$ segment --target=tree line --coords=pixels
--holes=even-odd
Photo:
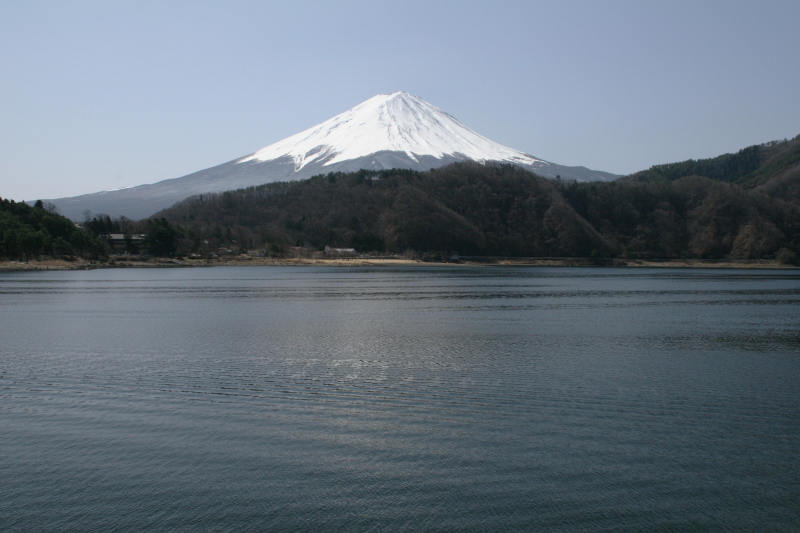
[[[142,221],[132,221],[124,218],[112,219],[106,215],[99,215],[86,219],[82,224],[78,224],[58,214],[55,209],[38,200],[32,207],[26,203],[0,198],[0,259],[13,260],[30,260],[45,257],[73,259],[78,258],[104,260],[112,253],[124,253],[143,254],[164,257],[174,256],[177,252],[182,229],[161,218],[153,218]],[[110,238],[112,234],[123,234],[124,242],[121,249],[113,248]],[[134,235],[145,235],[142,240],[132,239]]]

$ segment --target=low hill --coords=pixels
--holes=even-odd
[[[66,218],[45,208],[41,201],[32,206],[11,200],[0,199],[0,259],[29,259],[44,255],[52,257],[78,256],[87,258],[104,255],[104,246],[100,241]]]
[[[281,250],[300,244],[320,249],[325,246],[352,247],[360,251],[408,252],[495,256],[677,258],[791,258],[800,252],[800,210],[796,204],[773,197],[756,187],[747,188],[699,176],[656,180],[635,179],[608,183],[565,183],[544,179],[516,166],[459,163],[426,172],[403,170],[365,171],[317,176],[304,182],[280,183],[191,198],[157,215],[184,228],[186,250],[235,244],[243,248]]]

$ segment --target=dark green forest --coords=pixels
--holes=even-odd
[[[105,255],[105,248],[101,241],[86,231],[78,227],[71,221],[46,208],[40,200],[33,207],[25,203],[6,199],[0,199],[0,258],[11,259],[32,259],[44,255],[54,257],[68,257],[97,258]]]
[[[151,255],[162,257],[174,256],[177,251],[180,228],[173,226],[164,219],[154,218],[141,221],[133,221],[122,218],[117,220],[101,214],[78,225],[38,201],[33,205],[0,198],[0,259],[15,260],[26,260],[50,258],[105,260],[110,254],[121,253]],[[117,245],[108,238],[114,234],[122,234],[125,240]],[[141,234],[141,241],[135,238]]]

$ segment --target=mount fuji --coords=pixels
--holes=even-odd
[[[249,155],[181,177],[124,189],[51,200],[60,213],[75,220],[82,218],[87,211],[137,219],[146,217],[183,199],[196,194],[219,192],[279,181],[299,180],[330,172],[400,168],[427,170],[460,161],[499,162],[522,166],[542,176],[582,181],[611,180],[619,176],[582,167],[559,165],[507,147],[478,134],[449,114],[414,95],[401,91],[390,94],[379,94],[342,113],[306,130],[269,145]]]

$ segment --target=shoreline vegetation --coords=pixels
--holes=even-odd
[[[302,258],[236,257],[207,259],[165,258],[133,259],[122,257],[112,257],[107,261],[48,259],[21,261],[0,260],[0,272],[25,271],[86,270],[112,268],[171,268],[237,266],[311,266],[366,267],[423,266],[427,267],[480,266],[592,267],[661,268],[708,268],[731,269],[796,269],[800,267],[771,260],[716,260],[682,259],[648,260],[616,258],[600,261],[590,258],[473,258],[467,260],[433,261],[401,257]]]

